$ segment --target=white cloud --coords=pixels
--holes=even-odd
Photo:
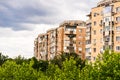
[[[25,31],[27,30],[23,31],[15,31],[9,28],[0,28],[0,52],[2,52],[4,54],[9,56],[10,57],[14,58],[19,55],[23,56],[27,58],[32,57],[34,52],[33,50],[34,44],[34,40],[37,36],[37,35],[41,33],[45,33],[48,29],[58,27],[55,25],[49,25],[41,24],[38,24],[34,25],[34,27],[35,29],[32,31]]]
[[[43,33],[45,33],[48,29],[59,26],[57,25],[65,20],[73,19],[74,20],[85,20],[87,19],[86,16],[90,12],[91,8],[95,6],[99,0],[60,0],[1,0],[0,3],[0,14],[2,14],[0,20],[0,52],[4,53],[2,54],[7,54],[8,56],[13,57],[20,55],[21,55],[28,58],[33,56],[34,39],[36,38],[38,34]],[[5,24],[6,26],[4,26]],[[7,26],[7,28],[5,27]],[[18,30],[20,31],[17,31]]]

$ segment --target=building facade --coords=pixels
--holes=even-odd
[[[57,28],[48,30],[46,34],[42,34],[38,35],[39,36],[35,39],[34,46],[35,44],[34,49],[34,53],[35,57],[39,60],[50,60],[54,58],[56,56],[62,53],[62,52],[73,53],[75,52],[76,53],[83,59],[85,59],[85,45],[86,31],[85,22],[77,20],[72,20],[70,21],[66,21],[60,24],[61,25]]]
[[[89,60],[94,61],[95,61],[98,54],[102,54],[106,48],[107,49],[114,50],[116,52],[120,52],[120,0],[103,0],[97,4],[97,7],[92,8],[92,9],[89,15],[88,14],[89,18],[91,25],[90,24],[91,28],[91,59]]]
[[[83,59],[87,59],[90,61],[94,62],[99,54],[101,55],[106,49],[110,49],[111,51],[120,52],[120,0],[103,0],[99,2],[98,2],[97,6],[91,9],[91,12],[87,15],[89,18],[86,22],[82,21],[66,21],[61,24],[60,25],[58,28],[54,29],[48,30],[46,34],[42,34],[37,37],[35,41],[35,47],[34,51],[35,53],[35,57],[37,57],[37,59],[48,60],[52,59],[57,55],[61,54],[61,52],[67,52],[69,53],[74,52],[78,54]],[[42,39],[41,46],[39,40],[41,39],[39,38],[44,36],[46,36],[45,39]],[[44,44],[45,41],[48,44]],[[42,46],[43,48],[40,47]]]

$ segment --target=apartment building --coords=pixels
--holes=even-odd
[[[91,11],[87,16],[90,18],[86,22],[77,20],[72,20],[61,23],[59,27],[55,29],[48,30],[46,34],[41,34],[36,38],[35,43],[35,47],[34,51],[35,53],[35,57],[37,57],[37,59],[48,60],[52,59],[56,56],[60,54],[62,53],[60,52],[67,52],[69,53],[74,52],[78,54],[83,59],[87,59],[93,62],[95,61],[98,54],[102,54],[106,48],[107,49],[113,50],[116,52],[120,52],[120,0],[103,0],[99,2],[98,2],[97,6],[91,9]]]
[[[92,9],[89,15],[88,14],[90,22],[88,24],[90,23],[91,29],[90,34],[91,34],[90,38],[91,36],[91,53],[89,57],[89,60],[94,61],[95,61],[98,54],[102,54],[103,53],[105,49],[110,48],[108,49],[113,50],[117,52],[120,52],[120,0],[104,0],[100,1],[97,5],[97,7],[92,8]],[[86,57],[88,57],[87,55]]]
[[[90,19],[86,21],[86,40],[85,38],[86,42],[85,53],[85,57],[87,60],[91,60],[91,20]]]
[[[57,29],[55,28],[56,29],[51,29],[46,32],[48,33],[46,33],[48,38],[47,39],[47,45],[48,43],[47,49],[48,53],[47,58],[47,60],[53,59],[56,55],[57,51]]]
[[[62,35],[62,39],[61,42],[63,40],[62,45],[63,47],[62,46],[62,51],[65,52],[71,53],[74,52],[78,54],[80,56],[81,56],[82,59],[85,59],[85,43],[86,29],[85,24],[86,26],[85,22],[81,21],[67,21],[63,22],[60,26],[60,28],[64,29],[63,30],[62,33],[63,31]]]
[[[66,21],[60,24],[61,25],[57,28],[48,30],[46,34],[40,34],[35,40],[34,47],[35,45],[34,49],[34,53],[35,57],[39,60],[50,60],[54,58],[56,56],[62,53],[63,52],[71,53],[75,52],[76,53],[83,59],[85,59],[85,49],[86,41],[85,43],[86,35],[86,29],[85,25],[86,25],[84,21],[74,20],[69,20],[71,21]]]
[[[35,56],[37,60],[47,60],[48,49],[47,45],[48,46],[47,40],[48,40],[47,34],[39,34],[37,38],[35,39],[34,44],[34,56]]]

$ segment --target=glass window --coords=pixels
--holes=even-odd
[[[89,36],[90,34],[90,32],[86,32],[86,35]]]
[[[100,48],[100,53],[103,53],[103,47]]]
[[[120,17],[116,17],[116,21],[119,22],[120,22]]]
[[[97,15],[97,13],[94,13],[94,17],[98,16]]]
[[[90,44],[90,40],[86,40],[86,44]]]
[[[100,31],[101,35],[103,32],[103,30],[101,28]]]
[[[117,36],[116,39],[116,41],[120,41],[120,36]]]
[[[91,60],[91,56],[86,56],[87,61],[88,60]]]
[[[109,31],[110,30],[110,26],[105,26],[105,31]]]
[[[120,50],[120,46],[116,46],[116,50]]]
[[[108,22],[112,19],[108,16],[106,17],[104,17],[104,22]]]
[[[96,52],[96,48],[93,48],[93,51]]]
[[[86,52],[91,52],[90,48],[86,48]]]
[[[120,12],[120,7],[117,7],[116,10],[116,12]]]
[[[96,35],[96,30],[94,30],[94,35]]]
[[[97,58],[93,57],[94,60],[97,60],[95,59]]]
[[[109,22],[109,18],[107,16],[105,19],[105,22]]]
[[[96,21],[94,21],[94,27],[96,25]]]
[[[111,8],[113,7],[110,6],[108,6],[104,8],[103,12],[104,14],[109,13],[111,12]]]
[[[120,26],[117,26],[116,29],[116,31],[120,31]]]

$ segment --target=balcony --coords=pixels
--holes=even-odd
[[[85,38],[86,40],[90,40],[90,36],[86,36]]]
[[[71,30],[69,31],[65,31],[65,34],[76,34],[76,31],[75,30]]]
[[[116,12],[112,12],[112,16],[116,15],[117,13]]]
[[[73,42],[68,42],[70,43],[64,43],[64,46],[75,46],[77,45]]]
[[[67,49],[72,50],[74,50],[74,47],[72,46],[67,46]]]
[[[87,61],[88,60],[91,60],[91,56],[86,56]]]
[[[106,42],[103,44],[108,45],[109,45],[109,42]]]
[[[86,52],[85,56],[90,56],[91,54],[91,52]]]
[[[91,46],[91,44],[86,44],[86,48],[90,48]]]
[[[103,34],[106,36],[110,35],[109,34],[109,31],[105,31]]]
[[[90,18],[89,21],[88,19],[86,23],[88,24],[92,23],[91,22]]]
[[[87,31],[85,32],[90,32],[90,28],[89,28],[85,30]]]

